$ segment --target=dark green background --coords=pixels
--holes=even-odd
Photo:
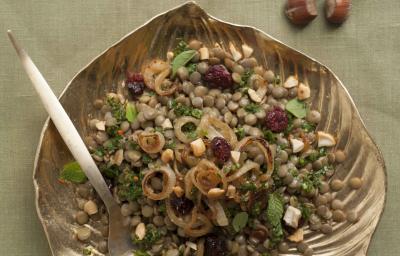
[[[147,0],[127,1],[100,1],[96,0],[74,1],[32,1],[0,0],[0,187],[0,255],[11,256],[38,255],[51,255],[35,210],[32,177],[33,161],[42,126],[47,116],[20,65],[6,37],[6,30],[10,28],[27,50],[58,95],[67,83],[83,66],[117,40],[152,17],[185,1],[151,1]],[[383,152],[387,164],[389,179],[389,189],[387,207],[372,242],[369,255],[390,256],[399,255],[400,248],[399,235],[399,217],[400,203],[398,199],[400,172],[399,156],[400,118],[400,0],[354,0],[351,18],[341,27],[337,28],[328,25],[321,15],[307,27],[300,29],[289,24],[283,15],[283,0],[236,0],[232,1],[197,1],[205,10],[216,17],[230,22],[255,26],[291,46],[317,59],[334,70],[348,88],[369,130]],[[323,1],[318,1],[321,6]]]

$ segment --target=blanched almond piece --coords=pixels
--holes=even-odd
[[[161,126],[163,126],[161,127],[165,130],[168,129],[172,129],[173,127],[172,123],[171,123],[170,119],[166,118],[168,119],[165,119]]]
[[[303,151],[304,145],[303,141],[296,139],[290,139],[290,141],[292,145],[292,147],[293,153],[297,153],[301,151],[302,149]]]
[[[238,163],[239,162],[241,153],[238,151],[231,151],[230,154],[231,152],[231,157],[234,163]]]
[[[145,236],[146,232],[146,228],[144,223],[139,223],[136,228],[135,231],[135,235],[136,235],[138,240],[143,240],[143,239]]]
[[[258,95],[256,91],[252,89],[248,89],[248,94],[253,101],[257,103],[260,103],[262,100],[262,98]]]
[[[301,211],[298,209],[292,206],[289,206],[286,211],[283,220],[284,218],[285,223],[291,227],[296,228],[298,227],[298,223],[301,216]]]
[[[103,121],[98,121],[95,125],[97,129],[97,130],[101,131],[105,131],[105,123],[107,122]]]
[[[180,186],[176,186],[173,188],[173,192],[177,195],[176,196],[180,198],[181,197],[183,196],[185,192],[184,191]]]
[[[331,134],[320,131],[317,132],[318,136],[318,147],[331,147],[335,145],[336,145],[336,141],[334,137]]]
[[[202,139],[200,138],[199,138],[194,141],[190,143],[191,149],[192,147],[193,154],[197,157],[203,155],[206,149],[205,145]]]
[[[171,149],[168,149],[164,150],[161,156],[161,160],[165,163],[169,163],[170,161],[174,159],[174,151]]]
[[[235,61],[237,61],[241,59],[242,58],[242,54],[236,49],[232,42],[229,43],[229,48],[231,53],[234,60]]]
[[[300,242],[304,240],[304,232],[302,228],[301,228],[297,230],[292,234],[293,235],[288,236],[288,240],[296,243]]]
[[[197,249],[197,244],[194,243],[189,241],[185,241],[187,242],[185,243],[187,247],[189,247],[194,250],[196,251]]]
[[[218,188],[213,188],[209,190],[207,194],[207,197],[210,198],[215,199],[213,198],[218,198],[224,195],[225,194],[225,190]]]
[[[200,55],[200,60],[208,60],[209,58],[209,52],[208,48],[204,47],[203,47],[199,49]]]
[[[124,158],[124,150],[122,149],[118,149],[120,150],[117,150],[113,157],[113,163],[117,165],[118,166],[120,166]]]
[[[257,89],[257,93],[262,100],[266,95],[268,90],[267,86],[261,86]]]
[[[300,83],[298,87],[297,94],[298,99],[302,100],[306,99],[310,97],[310,92],[311,94],[310,88],[302,83]]]
[[[292,88],[298,86],[299,82],[294,76],[289,76],[286,80],[284,84],[284,87],[287,88]]]
[[[233,198],[235,197],[236,191],[236,187],[232,185],[229,185],[227,189],[226,197],[227,195],[227,197],[232,199]]]
[[[247,58],[251,56],[254,50],[249,46],[245,44],[243,44],[242,47],[243,54],[245,58]]]

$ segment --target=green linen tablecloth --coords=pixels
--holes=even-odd
[[[114,42],[155,15],[184,2],[182,1],[151,1],[147,0],[125,1],[100,1],[96,0],[76,1],[44,1],[0,0],[0,7],[0,252],[0,256],[51,255],[44,233],[36,215],[32,177],[34,157],[42,126],[47,116],[6,37],[6,30],[10,28],[25,47],[58,95],[77,71]],[[389,189],[386,209],[372,242],[369,255],[389,256],[400,255],[400,244],[399,240],[400,224],[399,216],[400,204],[399,199],[400,159],[398,151],[400,140],[400,0],[354,0],[351,18],[341,27],[331,27],[325,21],[322,14],[307,27],[300,29],[289,24],[283,14],[284,0],[254,0],[216,1],[197,1],[206,11],[219,18],[230,22],[254,26],[320,61],[333,69],[349,90],[369,130],[383,152],[387,165],[389,180]],[[322,0],[318,11],[322,12]]]

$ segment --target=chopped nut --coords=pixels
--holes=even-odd
[[[229,48],[231,53],[234,60],[235,61],[237,61],[241,59],[242,58],[242,54],[236,49],[232,42],[229,43]]]
[[[213,188],[209,190],[207,194],[208,198],[218,198],[224,195],[225,194],[225,190],[218,188]]]
[[[245,44],[242,45],[242,50],[245,58],[247,58],[251,56],[254,50],[249,46]]]
[[[165,119],[161,126],[163,126],[161,127],[165,130],[168,129],[172,129],[173,127],[172,123],[171,123],[170,119],[166,118],[168,119]]]
[[[146,231],[146,227],[144,223],[139,223],[136,228],[135,231],[135,235],[136,235],[138,240],[143,240],[144,236],[145,238]]]
[[[196,251],[197,249],[197,244],[194,243],[189,241],[186,241],[186,246],[191,248],[192,249]]]
[[[304,145],[303,141],[296,139],[290,139],[290,141],[292,145],[292,147],[293,153],[297,153],[301,151],[302,149],[303,151]]]
[[[95,125],[98,130],[101,131],[105,131],[105,123],[107,122],[103,121],[98,121]]]
[[[167,54],[167,59],[168,61],[172,61],[173,57],[174,57],[174,53],[172,51],[168,51]]]
[[[262,100],[266,95],[268,90],[267,86],[261,86],[257,89],[257,93]]]
[[[335,145],[336,145],[336,141],[334,137],[331,134],[320,131],[318,131],[318,147],[331,147]]]
[[[173,191],[178,198],[179,196],[179,198],[183,196],[185,192],[184,191],[180,186],[175,186],[174,188],[173,186]]]
[[[174,159],[174,151],[171,149],[168,149],[164,150],[161,156],[161,160],[165,163],[169,163],[170,161]]]
[[[231,157],[234,163],[239,163],[241,153],[238,151],[231,151],[230,154],[231,152]]]
[[[233,199],[235,197],[236,191],[236,187],[232,185],[229,185],[227,189],[227,191],[226,196],[231,199]]]
[[[200,60],[208,60],[209,58],[209,51],[207,47],[203,47],[199,49],[200,55]]]
[[[199,138],[194,141],[190,143],[190,145],[193,151],[193,154],[197,157],[203,155],[206,150],[205,144],[201,138]]]
[[[284,216],[284,220],[286,223],[288,225],[294,228],[297,228],[298,226],[298,222],[301,216],[301,211],[298,209],[292,206],[289,206],[286,211]]]
[[[284,87],[287,88],[292,88],[298,86],[298,82],[299,83],[297,79],[293,76],[289,76],[286,80],[284,84]]]
[[[288,240],[296,243],[300,242],[304,240],[304,232],[302,228],[301,228],[297,230],[292,234],[293,235],[288,236]]]
[[[306,99],[310,97],[310,88],[302,83],[300,83],[298,87],[297,94],[298,92],[297,98],[298,96],[298,99],[302,100]]]
[[[256,91],[252,89],[248,89],[248,93],[250,97],[254,102],[259,103],[262,101],[262,98],[258,95]]]
[[[115,165],[119,166],[121,165],[124,158],[124,151],[123,149],[119,149],[119,151],[118,149],[114,155],[111,160],[112,160],[112,163],[117,164]]]

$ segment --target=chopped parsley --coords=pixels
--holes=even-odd
[[[305,132],[309,132],[314,131],[316,127],[314,127],[316,126],[307,122],[304,122],[301,127]]]
[[[259,111],[261,110],[261,106],[259,104],[253,103],[251,103],[247,105],[244,108],[247,112],[255,114],[254,113],[260,112]]]
[[[193,139],[197,138],[198,136],[196,132],[197,127],[196,126],[194,123],[189,122],[182,126],[182,131],[188,138]]]
[[[107,97],[107,98],[106,102],[108,106],[110,106],[113,117],[116,118],[117,122],[120,122],[126,120],[126,116],[124,104],[120,103],[119,99],[117,99],[113,97]]]
[[[173,51],[174,55],[175,56],[176,56],[185,51],[190,50],[190,48],[189,48],[187,43],[183,40],[181,40],[177,45]]]
[[[153,161],[153,160],[149,155],[145,154],[142,155],[142,160],[143,164],[146,164],[147,165]]]
[[[234,131],[239,140],[240,140],[245,137],[245,132],[243,127],[237,127],[239,128],[235,128]]]
[[[243,90],[247,90],[249,86],[248,81],[249,83],[249,79],[254,72],[252,71],[254,70],[247,70],[242,74],[241,79],[241,83],[240,81],[239,87],[245,89]]]
[[[264,138],[270,143],[273,144],[275,144],[277,140],[277,135],[270,130],[264,129],[262,130]]]
[[[168,143],[166,143],[164,147],[167,149],[175,149],[176,145],[176,142],[173,140],[169,141]]]
[[[119,175],[120,171],[117,165],[113,165],[109,166],[105,164],[101,165],[100,166],[100,170],[103,175],[110,179],[116,178]]]
[[[172,100],[170,104],[170,106],[173,110],[174,108],[174,113],[178,116],[191,116],[195,118],[199,119],[202,117],[203,113],[203,111],[199,109],[191,107],[186,106],[176,102],[175,100]]]
[[[304,220],[308,220],[310,217],[312,213],[312,211],[311,207],[307,204],[301,204],[300,207],[302,217]]]
[[[121,199],[122,200],[134,201],[141,197],[142,197],[143,193],[141,182],[143,175],[141,174],[137,174],[133,172],[128,170],[124,170],[124,171],[118,178],[118,195]]]
[[[197,64],[195,63],[190,63],[187,67],[187,69],[189,73],[189,75],[196,71],[197,67]]]
[[[162,237],[161,233],[156,229],[151,227],[149,228],[147,228],[146,233],[143,239],[141,240],[140,240],[136,237],[132,239],[133,244],[137,245],[142,248],[147,249],[149,248]]]
[[[308,173],[308,174],[304,176],[302,180],[301,187],[304,192],[309,193],[320,186],[321,182],[321,177],[325,175],[328,170],[332,168],[331,166],[324,166],[323,168],[317,171]]]
[[[244,182],[241,186],[240,184],[239,190],[243,191],[241,192],[255,191],[257,190],[257,186],[253,183],[247,182],[245,184]]]

